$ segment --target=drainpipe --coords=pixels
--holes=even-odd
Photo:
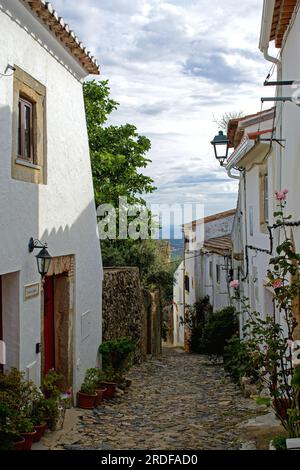
[[[234,169],[230,168],[228,169],[227,170],[227,174],[230,178],[238,180],[240,180],[241,176],[239,175],[233,174],[232,171]]]
[[[277,65],[280,63],[280,60],[268,54],[270,37],[272,26],[273,16],[275,5],[275,0],[264,0],[263,6],[262,21],[261,31],[259,44],[259,48],[263,54],[266,60],[273,63]]]

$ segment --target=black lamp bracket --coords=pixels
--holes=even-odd
[[[47,248],[47,243],[43,244],[40,240],[36,239],[35,240],[31,237],[28,244],[28,248],[30,253],[32,253],[36,248],[39,249]]]

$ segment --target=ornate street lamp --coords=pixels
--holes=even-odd
[[[47,249],[47,244],[42,244],[39,240],[35,240],[32,238],[30,238],[28,248],[30,253],[34,251],[34,249],[40,248],[41,250],[36,256],[37,261],[38,271],[42,278],[44,278],[48,272],[52,258]]]
[[[216,159],[219,161],[221,166],[224,166],[224,162],[225,162],[228,156],[229,146],[230,142],[227,136],[223,134],[223,131],[219,131],[219,134],[215,136],[211,143],[213,145]]]

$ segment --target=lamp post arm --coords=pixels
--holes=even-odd
[[[31,237],[28,244],[28,249],[31,254],[34,250],[34,249],[38,248],[42,249],[43,248],[47,248],[47,244],[48,243],[44,244],[39,240],[38,239],[34,240],[33,237]]]

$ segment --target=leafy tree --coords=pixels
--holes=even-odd
[[[84,84],[84,95],[93,179],[96,205],[105,204],[113,204],[118,217],[119,197],[126,197],[128,203],[142,210],[146,205],[143,195],[151,193],[155,190],[152,179],[141,172],[152,161],[145,156],[151,147],[151,142],[147,137],[139,135],[135,126],[131,124],[127,124],[119,126],[107,125],[107,121],[111,113],[118,108],[118,103],[110,97],[110,89],[107,81],[89,81]],[[154,240],[140,240],[124,239],[108,240],[101,241],[103,264],[107,266],[137,266],[140,270],[141,278],[144,285],[160,287],[164,300],[171,300],[173,294],[174,272],[173,266],[165,263],[159,249],[160,243]],[[149,223],[152,217],[150,212]],[[133,218],[128,217],[129,221]]]
[[[145,204],[142,194],[152,193],[156,189],[151,178],[142,174],[139,170],[146,167],[152,161],[145,156],[151,147],[151,142],[147,137],[139,135],[135,126],[130,124],[118,126],[106,125],[109,115],[118,108],[118,103],[110,98],[110,90],[107,81],[89,81],[84,84],[84,94],[91,159],[96,204],[111,203],[117,208],[119,203],[119,196],[127,197],[129,204]]]

